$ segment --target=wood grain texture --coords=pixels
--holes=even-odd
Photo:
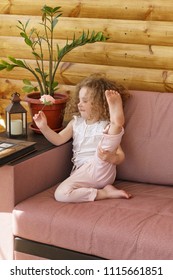
[[[112,0],[108,1],[102,0],[94,0],[73,1],[69,0],[63,1],[49,0],[45,1],[41,0],[26,0],[24,5],[22,0],[0,0],[0,58],[4,59],[9,56],[13,56],[19,59],[23,59],[30,63],[31,67],[36,67],[30,50],[19,36],[19,30],[17,27],[18,20],[25,22],[30,18],[30,28],[37,25],[42,33],[41,25],[39,23],[41,20],[41,7],[45,4],[52,6],[58,5],[62,7],[63,14],[55,30],[55,48],[57,43],[61,47],[65,44],[67,36],[70,41],[75,33],[77,37],[82,34],[83,30],[88,31],[103,31],[106,36],[109,36],[109,40],[103,43],[97,43],[78,48],[74,50],[66,56],[61,64],[56,76],[60,84],[60,89],[69,92],[70,100],[66,112],[66,119],[70,118],[75,110],[76,97],[75,92],[75,85],[85,77],[93,73],[101,73],[111,79],[123,84],[130,89],[144,90],[165,92],[166,91],[173,91],[173,65],[172,61],[173,53],[173,0]],[[33,79],[28,72],[21,69],[17,69],[11,72],[0,71],[0,114],[4,119],[4,109],[8,105],[12,92],[18,91],[23,97],[22,86],[23,86],[22,79],[26,78]],[[48,58],[48,53],[45,47],[44,50],[45,62]]]
[[[98,0],[57,0],[39,0],[34,1],[30,0],[25,0],[24,5],[21,4],[22,0],[0,0],[0,14],[36,15],[40,15],[40,12],[42,5],[46,4],[50,6],[54,6],[58,5],[63,7],[63,16],[72,17],[97,18],[110,18],[124,19],[147,20],[156,20],[171,21],[172,17],[173,9],[172,0],[132,0],[111,0],[107,1],[103,0],[99,0],[99,6],[98,4]]]

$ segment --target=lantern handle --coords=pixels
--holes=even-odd
[[[11,98],[12,96],[11,101],[14,102],[20,102],[21,101],[20,96],[20,94],[16,92],[12,94],[11,93]]]

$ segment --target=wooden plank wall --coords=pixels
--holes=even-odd
[[[169,0],[105,0],[45,0],[0,0],[0,58],[3,59],[8,56],[11,55],[17,58],[22,58],[34,65],[31,53],[19,35],[19,30],[16,26],[18,20],[25,21],[30,18],[31,20],[31,27],[40,22],[41,8],[44,4],[52,6],[62,6],[63,15],[60,19],[55,33],[56,39],[60,46],[65,42],[66,38],[72,39],[74,31],[78,36],[84,30],[88,30],[103,31],[110,39],[104,43],[99,43],[78,48],[66,56],[57,75],[61,90],[69,90],[72,99],[67,108],[66,113],[66,120],[70,117],[73,111],[74,91],[74,87],[80,80],[94,72],[103,73],[109,78],[122,83],[130,89],[148,90],[165,92],[166,91],[172,91],[173,75],[173,1]],[[0,116],[4,119],[4,108],[8,105],[11,94],[16,91],[20,93],[23,98],[24,94],[21,89],[23,84],[22,81],[25,78],[33,78],[28,73],[21,69],[17,69],[11,72],[0,71]]]

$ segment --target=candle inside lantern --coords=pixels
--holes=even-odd
[[[11,134],[14,135],[21,135],[22,133],[22,120],[12,120],[11,123]]]

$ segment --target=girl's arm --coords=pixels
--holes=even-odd
[[[71,120],[68,124],[63,130],[58,133],[57,133],[50,128],[47,124],[47,120],[45,114],[41,111],[37,114],[35,114],[33,118],[37,126],[48,141],[57,146],[58,146],[66,142],[72,138],[73,134],[73,130],[72,126],[73,120]]]
[[[121,164],[124,160],[125,159],[125,155],[120,145],[116,150],[112,152],[105,150],[100,147],[98,149],[98,154],[99,158],[112,164],[118,165]]]

